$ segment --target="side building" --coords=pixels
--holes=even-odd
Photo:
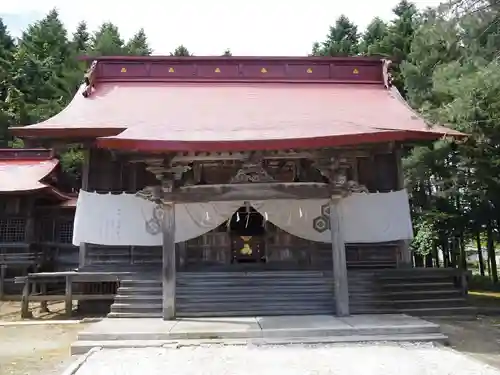
[[[72,245],[73,221],[77,198],[56,188],[61,185],[61,174],[59,162],[52,150],[42,149],[0,149],[0,297],[20,294],[20,286],[14,284],[14,277],[23,276],[30,272],[70,270],[78,267],[78,248]]]
[[[180,316],[210,316],[335,313],[340,316],[364,312],[405,311],[404,303],[392,303],[393,297],[383,291],[379,280],[401,280],[402,302],[407,296],[403,286],[405,278],[415,278],[408,243],[413,237],[408,198],[401,171],[401,153],[411,144],[462,135],[442,126],[428,126],[391,86],[388,61],[369,58],[321,58],[155,57],[103,57],[93,61],[82,87],[67,108],[46,122],[12,129],[15,135],[31,140],[41,140],[54,146],[77,142],[86,146],[86,159],[74,225],[73,244],[79,247],[79,269],[135,272],[133,279],[123,281],[111,309],[111,316],[155,316],[171,319]],[[441,304],[462,307],[464,300],[453,295]]]

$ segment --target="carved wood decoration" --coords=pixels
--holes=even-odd
[[[273,177],[264,169],[261,158],[255,157],[244,163],[242,167],[230,181],[231,184],[246,183],[267,183],[275,181]]]

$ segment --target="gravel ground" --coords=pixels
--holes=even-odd
[[[162,375],[166,374],[179,375],[317,375],[358,375],[362,374],[381,375],[500,375],[499,371],[452,350],[428,344],[389,344],[369,345],[350,345],[304,346],[271,346],[255,347],[233,346],[215,346],[187,347],[176,349],[153,348],[105,350],[96,353],[78,370],[77,375]]]
[[[58,375],[74,360],[70,356],[70,344],[76,340],[77,333],[85,328],[85,325],[55,325],[21,326],[0,327],[0,375]]]

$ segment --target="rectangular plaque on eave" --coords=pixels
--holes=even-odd
[[[194,64],[189,62],[183,63],[178,63],[160,62],[158,63],[152,63],[150,70],[150,78],[160,78],[167,79],[194,78],[196,75],[196,68]]]
[[[329,79],[330,74],[330,70],[329,65],[325,64],[289,64],[287,68],[287,78],[305,80],[309,79],[314,80],[314,79],[323,80]]]
[[[332,80],[348,81],[373,82],[383,82],[382,71],[381,65],[347,64],[332,64],[331,67],[330,76]]]
[[[285,64],[271,64],[263,62],[264,63],[246,63],[242,65],[241,72],[243,78],[256,79],[284,79],[288,77],[286,77]]]
[[[125,78],[134,78],[147,77],[147,65],[141,62],[121,62],[103,61],[98,64],[99,73],[98,76],[103,79],[110,78],[114,79]]]
[[[216,79],[219,78],[221,79],[236,78],[239,76],[239,67],[237,63],[231,64],[226,64],[223,63],[219,64],[197,64],[197,78],[203,79],[204,78]]]

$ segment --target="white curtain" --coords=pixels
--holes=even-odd
[[[374,243],[413,239],[413,234],[407,190],[402,190],[394,192],[369,194],[356,193],[338,202],[341,219],[341,228],[345,242],[352,243]],[[329,210],[329,199],[311,200],[275,200],[252,202],[254,208],[276,226],[294,235],[308,240],[327,243],[331,241]]]
[[[80,191],[75,216],[73,238],[73,244],[88,243],[113,246],[162,246],[161,226],[161,209],[155,204],[131,194],[100,194]],[[413,236],[407,191],[403,190],[398,192],[369,194],[354,194],[340,201],[341,226],[345,241],[352,243],[371,243],[411,239]],[[313,241],[329,243],[331,239],[329,216],[329,200],[278,200],[256,201],[249,202],[264,218],[280,228],[296,236]],[[215,202],[180,204],[175,205],[176,222],[175,241],[182,242],[199,236],[214,229],[229,219],[237,209],[245,204],[243,201]]]
[[[156,204],[131,194],[99,194],[80,191],[75,215],[73,237],[73,244],[77,246],[81,243],[88,243],[111,246],[161,246],[163,240],[161,232],[161,212]],[[229,219],[232,215],[244,202],[218,202],[179,204],[175,205],[176,224],[175,241],[182,242],[199,236],[214,229]]]

